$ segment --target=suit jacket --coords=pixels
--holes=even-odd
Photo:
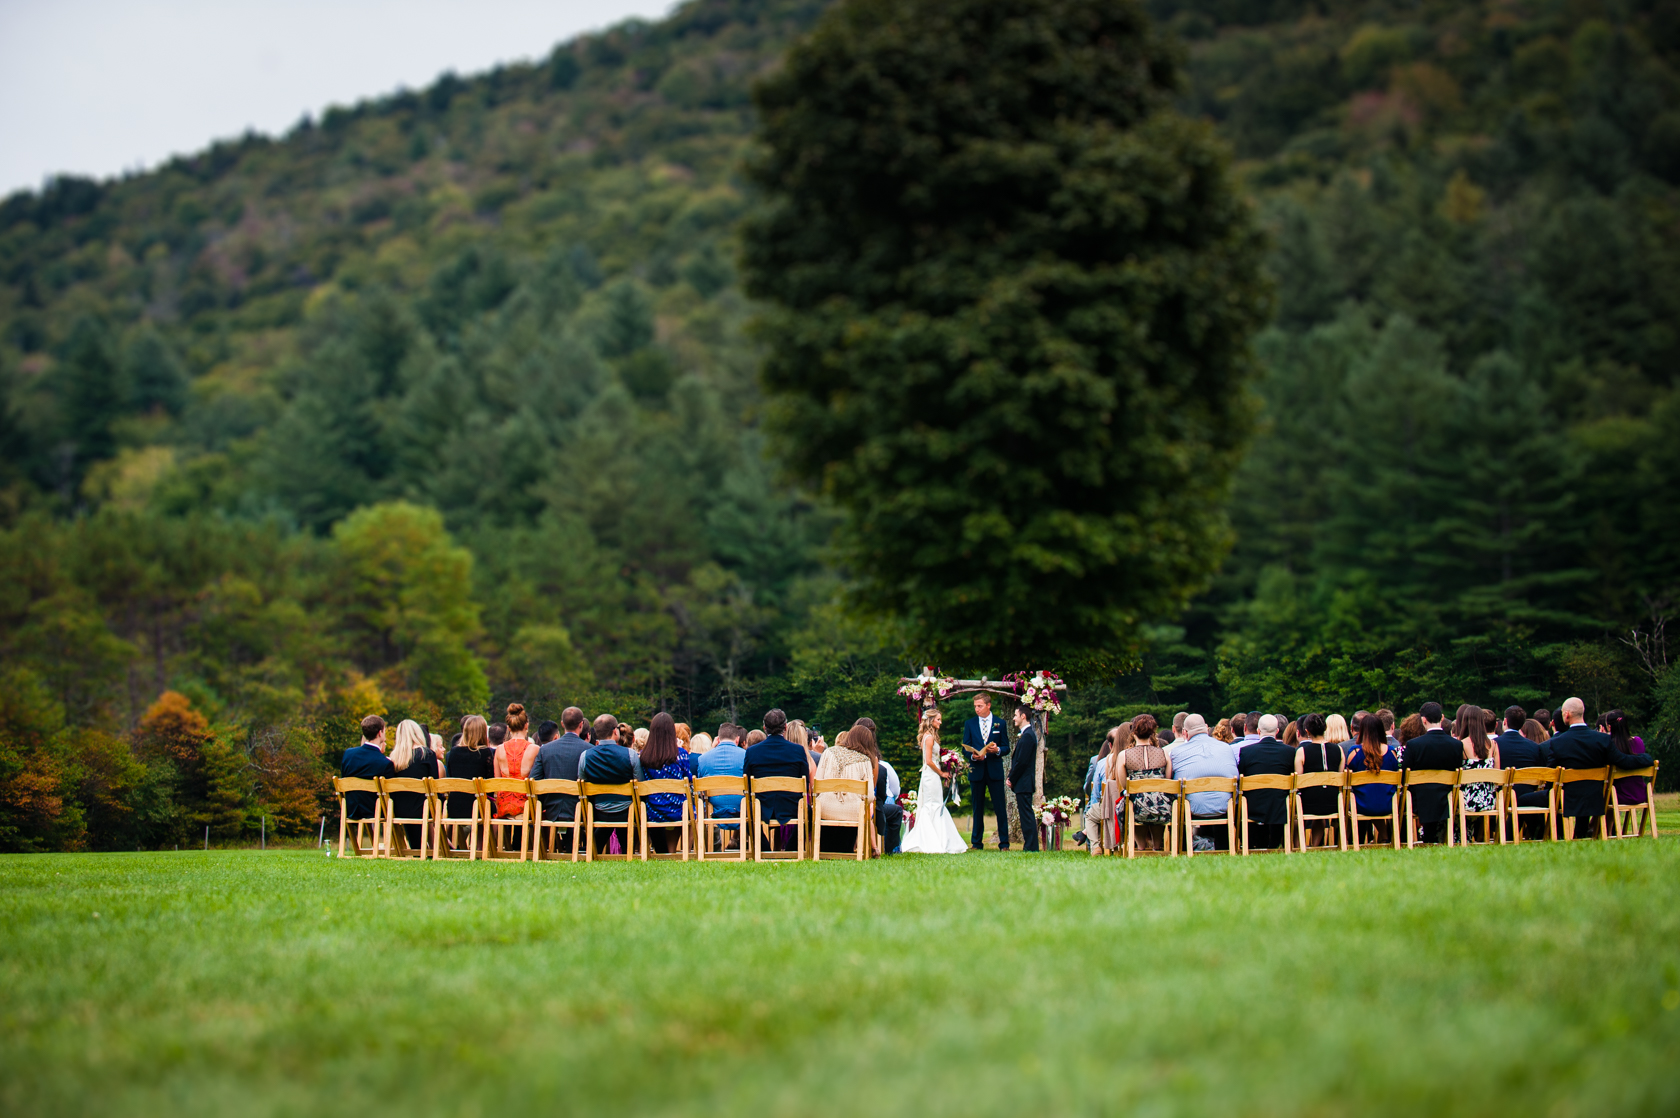
[[[780,735],[773,735],[747,749],[743,763],[743,775],[747,777],[808,777],[810,773],[809,763],[804,749]],[[794,819],[802,793],[782,792],[767,792],[757,798],[766,818],[779,822]]]
[[[1271,737],[1265,737],[1242,748],[1238,763],[1238,775],[1293,775],[1296,747],[1286,745]],[[1285,825],[1288,821],[1288,794],[1285,790],[1263,789],[1244,793],[1249,822],[1272,825]]]
[[[1005,777],[1003,758],[1011,752],[1007,731],[1000,716],[994,713],[991,720],[990,734],[982,737],[980,719],[976,717],[969,717],[965,723],[962,741],[965,754],[971,765],[970,774],[971,783],[1002,782]],[[975,762],[966,750],[979,750],[988,744],[996,744],[999,748],[999,754],[987,758],[984,762]]]
[[[1590,729],[1583,724],[1575,724],[1549,740],[1547,744],[1557,766],[1570,769],[1586,769],[1611,766],[1628,769],[1649,768],[1652,758],[1647,754],[1631,754],[1622,752],[1608,735]],[[1603,788],[1598,784],[1583,783],[1565,786],[1563,814],[1579,818],[1602,815],[1604,811]]]
[[[1548,747],[1543,743],[1536,743],[1523,736],[1519,731],[1506,729],[1497,738],[1501,767],[1507,769],[1542,767],[1547,768],[1555,767]],[[1519,795],[1537,791],[1537,785],[1513,785],[1514,791]]]
[[[394,765],[380,748],[370,743],[365,742],[344,752],[341,764],[341,777],[361,779],[389,778],[395,776]],[[344,794],[347,817],[351,819],[370,819],[374,816],[377,796],[374,792],[353,791]]]
[[[1014,746],[1012,761],[1008,773],[1008,780],[1013,791],[1017,793],[1030,793],[1036,789],[1036,765],[1037,745],[1036,734],[1030,725],[1022,730]]]
[[[1457,770],[1463,766],[1463,744],[1445,729],[1433,729],[1406,743],[1404,755],[1404,767],[1409,770]],[[1445,785],[1419,784],[1412,789],[1413,810],[1418,823],[1439,823],[1450,818],[1450,788]]]
[[[636,778],[636,763],[629,750],[615,741],[604,741],[582,754],[578,768],[579,779],[602,785],[629,784]],[[630,801],[629,797],[613,794],[596,794],[590,800],[599,817],[614,821],[627,818]]]
[[[568,732],[540,747],[529,774],[531,781],[554,779],[577,780],[581,758],[591,748],[586,741],[574,733]],[[575,818],[577,797],[562,793],[548,793],[540,796],[544,819],[553,822],[569,822]]]

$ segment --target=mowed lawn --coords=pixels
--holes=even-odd
[[[1128,862],[1077,855],[990,854],[790,865],[365,863],[297,851],[27,856],[0,858],[0,1114],[878,1114],[1680,1113],[1680,840],[1513,847]]]

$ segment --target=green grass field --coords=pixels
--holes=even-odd
[[[972,1114],[1501,1112],[1546,1114],[1675,1113],[1680,1105],[1680,841],[1145,861],[994,854],[779,866],[352,863],[296,851],[6,857],[0,864],[0,1113],[41,1114],[572,1113]]]

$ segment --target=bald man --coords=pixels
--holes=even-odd
[[[1585,724],[1585,709],[1582,699],[1571,697],[1565,701],[1559,712],[1566,728],[1546,743],[1555,764],[1566,769],[1590,769],[1611,766],[1626,769],[1642,769],[1651,766],[1650,756],[1621,752],[1610,736],[1591,729]],[[1605,811],[1603,788],[1598,784],[1583,782],[1565,786],[1563,817],[1576,819],[1575,834],[1582,837],[1591,834],[1593,819],[1602,819]]]

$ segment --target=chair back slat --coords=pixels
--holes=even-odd
[[[1128,795],[1133,794],[1158,793],[1179,794],[1181,781],[1161,778],[1133,778],[1126,781],[1123,786],[1121,794]]]
[[[868,795],[872,788],[868,781],[861,779],[848,779],[836,778],[832,779],[815,780],[812,784],[812,791],[817,794],[828,793],[847,793],[860,795]]]
[[[536,780],[528,782],[532,794],[564,794],[577,795],[582,794],[579,781],[555,778],[555,779]]]
[[[1476,769],[1462,770],[1458,783],[1461,788],[1468,785],[1491,785],[1502,787],[1511,783],[1511,775],[1513,770],[1503,769],[1484,770]]]
[[[1293,787],[1294,775],[1258,774],[1256,775],[1245,775],[1239,777],[1241,791],[1246,792],[1258,790],[1281,790],[1288,791]]]
[[[800,777],[753,777],[751,781],[751,787],[754,794],[769,792],[806,792],[807,785],[806,778]]]
[[[1508,770],[1511,774],[1510,782],[1514,784],[1531,785],[1545,785],[1556,784],[1558,777],[1558,769],[1546,767],[1529,767]]]
[[[1362,771],[1349,771],[1348,786],[1353,787],[1360,787],[1379,784],[1400,787],[1402,783],[1402,776],[1399,771],[1381,770],[1376,772]]]
[[[529,782],[523,779],[511,778],[479,778],[477,782],[478,791],[485,793],[496,793],[503,792],[528,793]]]
[[[370,779],[338,777],[334,779],[335,786],[339,794],[354,791],[379,792],[379,778]]]
[[[1565,784],[1597,781],[1602,782],[1610,778],[1608,766],[1594,769],[1563,769],[1560,775],[1561,783]]]
[[[638,796],[644,796],[656,794],[687,794],[690,790],[689,782],[685,779],[674,778],[636,781],[634,785]]]
[[[429,781],[433,793],[476,793],[477,789],[476,779],[450,778],[434,778]]]
[[[1413,770],[1407,769],[1405,773],[1405,782],[1407,786],[1422,785],[1439,785],[1456,786],[1459,780],[1461,770]]]
[[[635,783],[617,784],[597,784],[585,781],[579,781],[579,794],[586,796],[608,795],[631,796],[635,793],[636,787]]]
[[[1237,793],[1237,778],[1215,777],[1191,778],[1180,782],[1181,790],[1186,794],[1206,792],[1221,792],[1233,794]]]
[[[424,793],[428,791],[426,778],[378,778],[381,786],[381,790],[387,793]]]
[[[701,794],[726,795],[745,795],[747,791],[746,777],[737,776],[712,776],[693,779],[692,785],[695,792]]]
[[[1305,773],[1295,775],[1295,789],[1325,787],[1342,787],[1344,783],[1344,775],[1341,771],[1331,772]]]

